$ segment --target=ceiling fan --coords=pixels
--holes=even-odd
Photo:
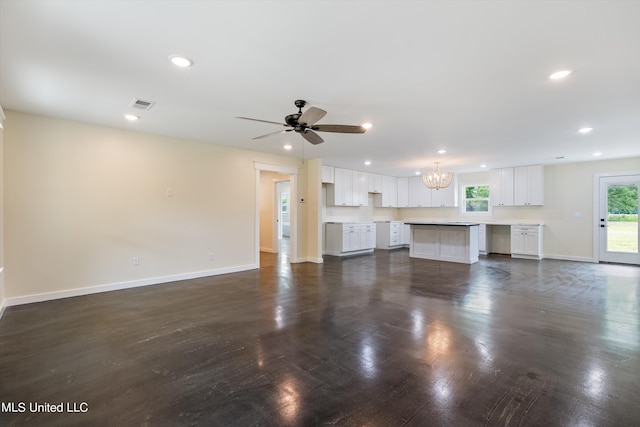
[[[316,145],[325,141],[315,132],[360,133],[365,133],[366,129],[364,126],[356,125],[315,124],[328,113],[324,110],[314,107],[310,107],[303,114],[302,109],[307,103],[305,100],[296,100],[294,104],[298,109],[298,113],[290,114],[285,117],[285,123],[257,119],[245,117],[238,117],[236,118],[280,125],[290,128],[284,130],[270,133],[252,138],[253,139],[261,139],[273,135],[293,131],[301,134],[310,143]]]

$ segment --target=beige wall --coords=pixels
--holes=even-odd
[[[4,267],[5,263],[4,258],[4,159],[3,161],[4,153],[4,129],[0,127],[0,316],[1,316],[5,306],[5,282]],[[2,114],[2,110],[0,106],[0,121]]]
[[[194,274],[203,275],[256,267],[256,173],[253,162],[298,165],[300,160],[185,140],[163,137],[8,111],[4,137],[5,221],[5,295],[11,298],[116,284],[143,284]],[[132,258],[139,257],[139,266],[133,266]],[[215,253],[213,262],[207,257],[210,252]],[[167,197],[169,187],[174,195]],[[299,223],[304,231],[307,224]]]

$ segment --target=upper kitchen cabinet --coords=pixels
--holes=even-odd
[[[492,206],[514,206],[514,168],[510,167],[508,168],[504,168],[491,170],[490,183],[490,198]]]
[[[327,185],[327,204],[337,206],[368,206],[368,173],[338,168],[334,168],[334,185]]]
[[[430,189],[425,186],[421,176],[417,176],[408,178],[409,193],[408,196],[409,207],[432,207],[432,193]]]
[[[394,208],[398,206],[398,186],[396,177],[388,176],[384,175],[386,176],[382,176],[382,193],[375,195],[375,206],[378,207],[394,207]]]
[[[544,180],[544,167],[541,165],[530,165],[532,166],[515,167],[514,194],[515,205],[519,206],[542,205],[544,204],[543,194]]]
[[[398,187],[397,194],[397,201],[398,199],[397,206],[400,208],[409,207],[409,195],[408,178],[404,177],[398,177],[397,180]]]
[[[452,183],[447,187],[436,190],[432,189],[431,192],[431,205],[434,207],[458,207],[458,193],[457,176],[454,176]]]
[[[334,184],[334,168],[333,166],[329,166],[323,165],[321,169],[321,179],[322,183],[327,183]]]
[[[371,193],[382,193],[383,188],[383,176],[378,174],[368,174],[368,192]]]

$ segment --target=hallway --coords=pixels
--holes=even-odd
[[[640,269],[632,266],[513,259],[503,256],[482,257],[478,264],[467,265],[411,259],[405,249],[349,258],[325,257],[324,264],[280,262],[277,254],[262,254],[263,267],[258,270],[8,308],[0,323],[0,395],[3,402],[87,402],[87,413],[0,413],[0,424],[55,425],[166,425],[241,426],[264,425],[293,426],[311,425],[388,426],[639,426],[640,319],[639,315]]]

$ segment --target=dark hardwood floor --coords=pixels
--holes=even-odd
[[[274,254],[263,254],[262,269],[252,271],[8,308],[0,323],[0,425],[55,426],[252,426],[256,425],[297,426],[334,425],[366,426],[640,426],[640,320],[638,308],[640,267],[543,260],[539,262],[499,256],[484,257],[474,266],[410,259],[405,249],[349,258],[326,257],[324,264],[289,264]],[[64,404],[64,413],[31,412],[30,404]],[[9,413],[11,402],[18,411],[22,401],[26,411]]]

